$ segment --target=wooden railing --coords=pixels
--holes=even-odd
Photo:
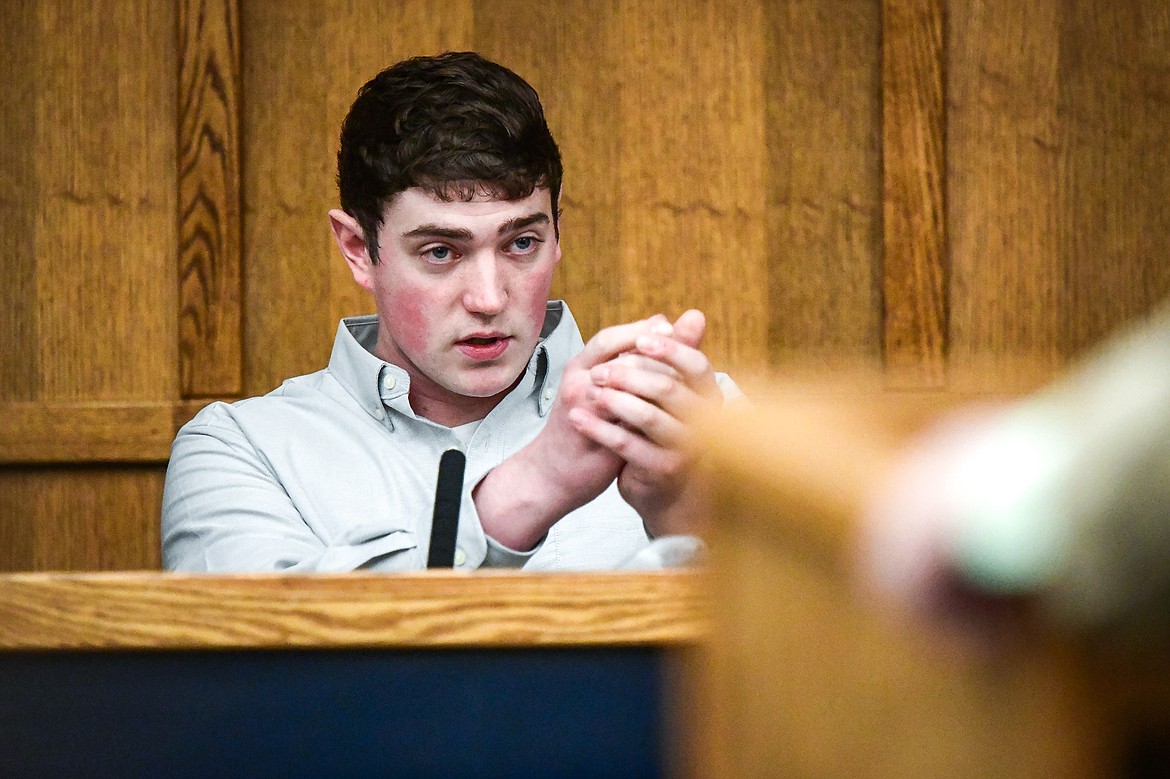
[[[589,573],[534,576],[515,573],[425,573],[406,575],[279,576],[275,575],[207,576],[146,573],[14,574],[0,577],[0,648],[17,650],[430,647],[679,646],[697,644],[706,634],[706,614],[698,575],[690,573]]]

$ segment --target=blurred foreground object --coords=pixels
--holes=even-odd
[[[892,479],[868,512],[861,564],[876,586],[916,612],[947,608],[945,584],[952,581],[994,598],[1034,596],[1045,617],[1074,630],[1145,636],[1165,634],[1170,625],[1170,307],[1165,307],[1145,324],[1109,342],[1060,381],[1023,401],[997,410],[963,410],[933,427],[903,456]]]
[[[1170,686],[1161,649],[1104,656],[1083,639],[1100,625],[1155,611],[1167,549],[1165,520],[1170,376],[1165,313],[1139,334],[1115,343],[1070,377],[1022,403],[955,413],[952,397],[890,394],[830,385],[753,393],[754,407],[729,410],[709,426],[704,441],[715,480],[715,509],[710,545],[714,638],[690,670],[696,697],[689,718],[694,770],[689,776],[1012,777],[1145,776],[1166,768],[1170,729]],[[955,575],[989,601],[1015,602],[1035,594],[1044,609],[1013,612],[1011,639],[979,652],[926,621],[899,619],[890,602],[915,609],[947,591]]]

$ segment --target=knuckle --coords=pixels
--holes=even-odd
[[[629,455],[632,442],[632,437],[628,432],[616,427],[610,442],[610,448],[618,454],[624,456]]]
[[[587,401],[592,403],[594,407],[611,415],[615,414],[614,402],[613,404],[614,396],[612,391],[604,389],[586,396]]]
[[[654,425],[657,419],[657,409],[649,405],[643,405],[638,407],[635,413],[635,417],[638,427],[642,429],[651,429]]]
[[[656,397],[664,397],[670,394],[675,387],[675,383],[672,378],[664,374],[654,374],[651,384],[652,390]]]
[[[614,326],[600,330],[591,341],[602,351],[607,351],[617,339]]]

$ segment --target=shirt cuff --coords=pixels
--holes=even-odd
[[[516,551],[507,547],[485,534],[487,545],[485,558],[482,567],[501,568],[519,568],[526,564],[542,546],[547,536],[542,537],[531,550],[524,552]]]

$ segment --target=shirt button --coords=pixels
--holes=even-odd
[[[552,401],[555,395],[555,390],[551,388],[544,390],[542,396],[545,401]]]
[[[374,410],[374,414],[375,418],[379,420],[383,420],[386,416],[384,410],[380,407]]]
[[[466,554],[462,548],[457,548],[454,553],[453,562],[455,567],[463,566],[466,562]]]
[[[393,374],[387,373],[384,377],[382,382],[384,389],[388,391],[393,390],[396,385],[396,380]]]

